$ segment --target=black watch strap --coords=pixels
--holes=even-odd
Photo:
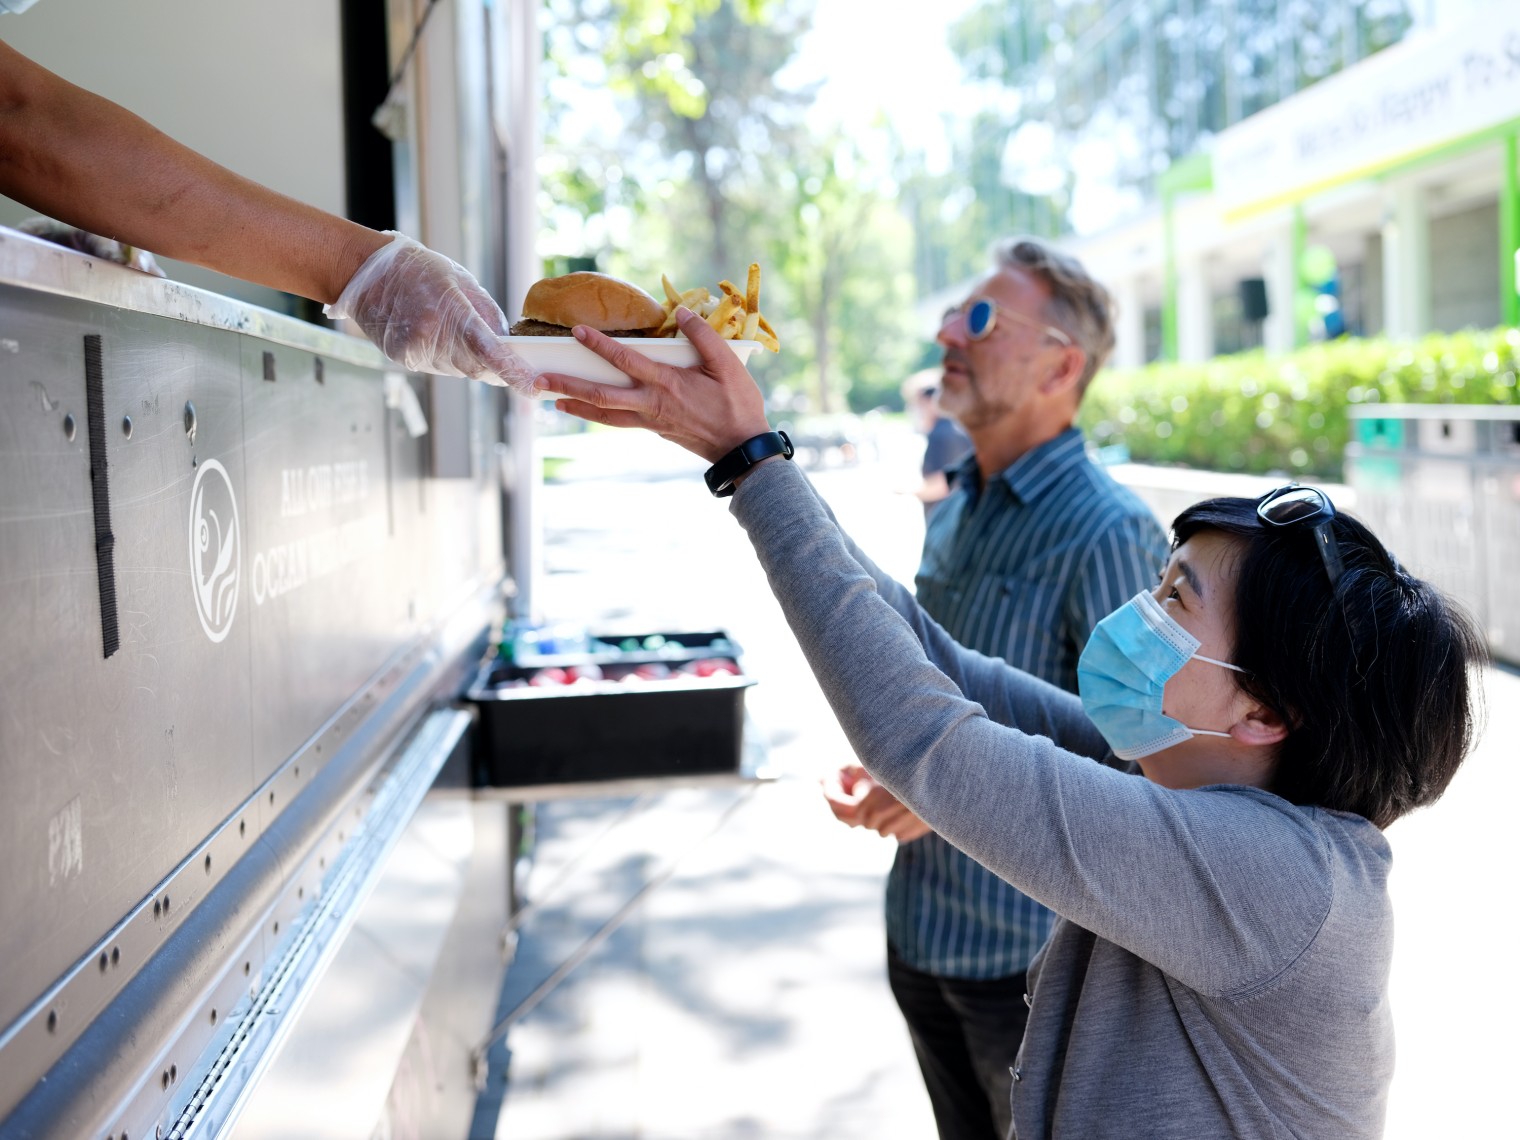
[[[728,497],[734,493],[736,480],[752,467],[763,460],[779,455],[790,460],[794,453],[793,445],[784,431],[772,431],[752,437],[725,455],[707,470],[704,477],[708,488],[715,497]]]

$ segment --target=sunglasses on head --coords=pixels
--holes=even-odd
[[[1069,348],[1073,343],[1071,336],[1062,330],[1051,325],[1041,323],[1021,313],[1000,305],[990,297],[981,296],[971,298],[963,304],[947,309],[942,319],[942,329],[958,317],[964,317],[967,337],[974,341],[983,339],[992,333],[1000,316],[1034,329]]]
[[[1344,572],[1342,557],[1332,530],[1335,508],[1329,497],[1316,488],[1290,484],[1270,492],[1258,503],[1257,516],[1263,523],[1278,528],[1301,526],[1310,527],[1332,588]]]

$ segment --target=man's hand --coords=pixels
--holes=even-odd
[[[507,323],[499,307],[465,268],[409,238],[396,233],[392,241],[376,250],[357,270],[337,301],[324,310],[330,318],[352,317],[385,354],[410,371],[463,376],[511,387],[527,395],[534,391],[534,371],[506,343]]]
[[[930,832],[931,828],[891,794],[873,780],[862,766],[844,765],[838,772],[822,781],[823,793],[831,811],[841,822],[875,831],[880,835],[895,838],[900,843],[910,842]]]

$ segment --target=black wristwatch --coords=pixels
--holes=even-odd
[[[736,480],[755,465],[764,460],[778,455],[790,460],[794,453],[793,446],[785,431],[772,431],[752,437],[725,455],[707,470],[704,477],[708,488],[715,497],[728,497],[734,493]]]

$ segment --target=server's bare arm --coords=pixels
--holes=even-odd
[[[497,303],[464,267],[402,235],[379,232],[295,200],[238,175],[177,142],[122,107],[63,80],[0,42],[0,192],[60,221],[144,249],[327,304],[330,316],[352,318],[385,353],[409,370],[470,377],[531,392],[534,372],[505,342],[507,323]]]
[[[0,41],[0,192],[60,221],[166,256],[193,263],[266,286],[324,302],[334,302],[360,265],[389,240],[387,236],[280,194],[236,174],[180,144],[124,108],[65,81]]]

